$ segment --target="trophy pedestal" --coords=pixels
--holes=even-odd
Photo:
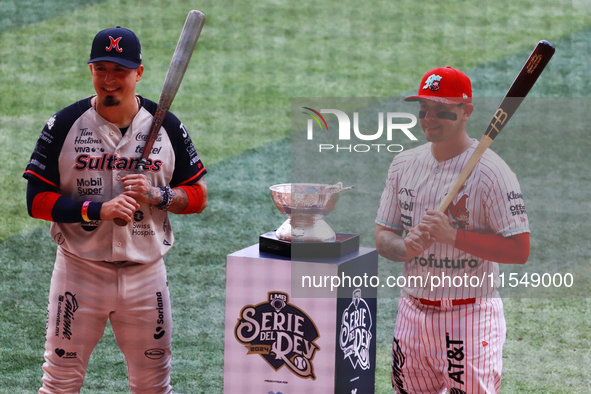
[[[278,238],[275,231],[271,231],[259,237],[259,250],[263,253],[267,253],[284,257],[303,258],[329,258],[342,257],[359,249],[359,234],[354,234],[336,233],[336,240],[333,242],[288,242]]]
[[[377,286],[372,288],[370,278],[377,277],[378,257],[375,248],[358,247],[342,256],[301,259],[262,252],[263,246],[256,244],[227,256],[224,355],[224,394],[298,393],[315,394],[373,394],[375,389],[376,329]],[[339,278],[340,286],[331,289],[331,281],[324,281],[325,277]],[[269,235],[265,234],[261,239],[268,239]]]

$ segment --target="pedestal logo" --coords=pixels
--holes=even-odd
[[[340,347],[344,354],[344,357],[349,359],[354,369],[359,367],[363,370],[370,369],[370,344],[372,336],[371,332],[372,324],[371,312],[366,302],[361,297],[361,289],[356,289],[353,293],[352,301],[348,307],[343,313],[341,321],[341,328],[339,337]]]
[[[248,355],[259,354],[275,371],[286,365],[297,377],[315,379],[313,361],[315,354],[320,348],[315,342],[320,336],[314,322],[304,311],[289,303],[289,296],[282,292],[268,292],[268,301],[254,305],[248,305],[243,307],[234,330],[235,338],[248,349]]]

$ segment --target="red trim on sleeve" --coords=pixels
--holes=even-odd
[[[192,181],[196,178],[200,176],[205,170],[205,167],[203,167],[197,174],[185,181],[175,186],[176,187],[183,185],[187,185],[186,184],[191,182]]]
[[[199,184],[195,184],[190,186],[180,186],[179,188],[185,191],[188,197],[189,203],[187,207],[180,213],[183,214],[202,213],[202,207],[204,199],[204,194]]]
[[[26,174],[31,174],[35,176],[46,183],[47,183],[52,186],[57,188],[59,186],[54,183],[48,180],[41,176],[30,170],[26,170],[25,173]]]
[[[61,196],[60,194],[53,192],[43,192],[36,195],[33,200],[31,212],[32,213],[32,217],[49,221],[53,221],[52,214],[52,210],[54,206],[57,201]]]
[[[468,231],[457,230],[456,237],[456,241],[454,247],[463,251],[484,259],[506,264],[523,264],[527,261],[530,251],[530,240],[529,233],[523,233],[509,237],[505,237],[495,234],[480,234]]]

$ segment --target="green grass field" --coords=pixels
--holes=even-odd
[[[397,97],[416,90],[419,79],[427,69],[448,65],[462,69],[472,78],[475,97],[502,97],[537,40],[546,39],[556,44],[556,55],[530,94],[537,98],[518,112],[493,147],[509,164],[521,180],[532,229],[532,255],[520,272],[542,270],[573,273],[580,287],[573,293],[526,291],[506,292],[505,309],[508,333],[504,353],[502,393],[588,393],[591,386],[591,305],[588,296],[590,265],[589,142],[585,118],[590,102],[591,0],[524,0],[419,2],[407,0],[335,1],[195,1],[173,0],[164,7],[157,1],[2,0],[0,7],[0,145],[5,149],[0,161],[0,212],[0,393],[36,393],[40,383],[48,289],[56,248],[48,233],[48,224],[28,217],[24,200],[26,183],[21,176],[42,127],[53,113],[74,101],[93,93],[88,67],[89,45],[98,30],[119,25],[135,30],[142,42],[146,71],[138,89],[140,94],[156,101],[184,19],[190,9],[200,9],[208,17],[186,77],[171,109],[186,125],[209,172],[210,205],[201,216],[172,218],[177,240],[167,259],[174,318],[173,383],[176,391],[186,393],[222,393],[223,376],[223,335],[226,255],[257,242],[259,235],[282,224],[283,218],[270,200],[267,186],[290,181],[298,172],[292,169],[291,110],[293,97]],[[352,229],[361,234],[363,245],[371,246],[375,209],[391,157],[381,155],[360,168],[372,167],[372,178],[362,171],[351,171],[345,180],[361,186],[343,198],[328,221],[338,230]],[[92,356],[83,393],[128,393],[124,361],[109,327]],[[389,383],[390,345],[396,314],[396,293],[388,293],[378,300],[376,394],[393,393]],[[491,113],[483,110],[474,120],[471,135],[478,139]],[[400,266],[380,259],[380,276],[396,272]],[[339,177],[349,164],[336,160],[326,173]],[[344,213],[356,218],[354,227]]]

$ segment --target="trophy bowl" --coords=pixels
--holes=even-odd
[[[288,218],[275,232],[278,239],[289,242],[335,242],[336,234],[324,220],[324,217],[332,211],[338,201],[340,192],[351,189],[355,186],[344,188],[340,182],[335,185],[307,183],[279,184],[270,187],[272,198],[276,206]]]

